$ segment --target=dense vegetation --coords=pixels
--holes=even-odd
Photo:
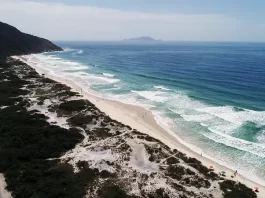
[[[112,176],[106,171],[99,172],[98,169],[91,169],[86,162],[79,161],[78,166],[81,172],[75,173],[72,166],[67,163],[62,163],[59,158],[66,152],[75,147],[75,145],[83,140],[83,136],[77,128],[65,129],[47,122],[48,117],[35,110],[28,111],[27,108],[30,104],[30,99],[27,98],[28,90],[21,89],[26,85],[29,88],[37,87],[28,80],[32,79],[37,79],[39,83],[50,84],[54,85],[52,89],[56,97],[60,97],[63,100],[68,97],[79,95],[70,91],[70,88],[51,80],[40,76],[32,70],[23,76],[27,80],[21,79],[14,73],[14,66],[21,65],[21,71],[26,72],[25,65],[19,61],[9,60],[9,63],[2,59],[0,62],[0,159],[0,173],[4,173],[7,184],[7,190],[9,190],[14,198],[40,198],[44,197],[53,198],[58,197],[81,198],[86,195],[87,189],[94,188],[98,177],[106,178]],[[106,181],[106,185],[103,185],[98,195],[103,198],[107,197],[116,198],[123,197],[133,198],[136,196],[130,196],[112,181]],[[71,112],[76,112],[88,107],[95,107],[92,103],[82,100],[74,100],[76,101],[63,102],[55,109],[62,114],[68,114]],[[40,96],[38,99],[42,103],[46,97]],[[38,92],[42,92],[41,86]],[[73,121],[72,125],[75,125]]]
[[[220,183],[220,189],[224,191],[224,198],[236,198],[236,197],[240,198],[257,197],[257,196],[253,191],[253,190],[245,186],[244,184],[238,183],[234,181],[228,180],[226,180]]]
[[[6,57],[12,55],[17,55],[35,53],[39,53],[47,51],[61,51],[62,49],[51,42],[45,39],[41,38],[21,32],[17,29],[5,23],[0,22],[0,57]]]
[[[63,153],[74,147],[76,143],[80,142],[84,137],[75,129],[66,130],[57,126],[51,126],[47,121],[45,116],[33,111],[29,113],[26,109],[27,102],[22,99],[22,96],[28,92],[20,89],[21,87],[29,82],[21,80],[9,70],[4,70],[9,72],[0,74],[0,80],[9,79],[0,83],[0,107],[9,106],[0,110],[0,172],[4,173],[8,186],[8,190],[12,191],[14,197],[82,197],[85,195],[85,186],[88,185],[90,180],[92,181],[96,173],[92,170],[86,167],[82,169],[82,171],[75,175],[71,166],[67,164],[62,164],[57,160],[46,160],[49,158],[58,158]],[[6,69],[11,68],[12,62],[8,64],[1,61],[0,67]]]

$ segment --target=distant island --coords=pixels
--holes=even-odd
[[[126,41],[136,41],[139,42],[137,41],[146,42],[160,42],[163,40],[159,40],[158,38],[158,40],[148,36],[140,36],[142,37],[137,37],[123,40]]]

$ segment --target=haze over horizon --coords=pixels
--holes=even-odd
[[[113,41],[144,36],[149,36],[156,39],[161,39],[165,41],[232,41],[261,42],[265,42],[265,2],[257,0],[255,1],[242,1],[236,0],[232,2],[225,0],[221,2],[214,2],[207,0],[200,1],[196,0],[192,0],[188,2],[183,0],[172,0],[158,1],[160,0],[126,2],[119,0],[115,0],[111,2],[106,0],[99,1],[91,0],[86,1],[82,0],[69,0],[61,1],[57,0],[53,1],[49,0],[0,0],[0,21],[7,23],[16,27],[21,31],[53,40],[77,41]]]

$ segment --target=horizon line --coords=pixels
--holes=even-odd
[[[155,43],[178,42],[194,42],[215,43],[265,43],[265,41],[218,41],[212,40],[212,41],[194,40],[162,40],[162,39],[150,41],[146,41],[140,40],[142,41],[133,40],[129,40],[125,39],[121,40],[62,40],[50,39],[51,41],[58,42],[113,42],[136,43],[142,42],[143,43]]]

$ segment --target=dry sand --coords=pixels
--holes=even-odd
[[[9,193],[6,189],[5,190],[6,184],[3,174],[0,174],[0,198],[12,198],[11,193],[10,195],[10,191]]]
[[[110,116],[111,118],[130,126],[135,129],[141,132],[149,135],[159,140],[168,146],[173,149],[177,149],[182,152],[186,154],[187,156],[196,158],[202,162],[206,167],[213,166],[216,173],[224,170],[227,174],[227,178],[233,180],[240,182],[253,189],[255,185],[259,187],[259,193],[257,194],[259,198],[265,198],[265,187],[250,180],[244,177],[238,173],[234,179],[229,176],[235,172],[232,170],[215,162],[204,155],[201,156],[200,151],[197,153],[193,151],[183,144],[176,134],[167,130],[167,131],[158,124],[154,118],[154,116],[151,112],[140,106],[127,104],[116,101],[109,100],[99,97],[95,96],[88,92],[84,90],[75,82],[71,79],[67,79],[63,77],[52,75],[46,70],[42,68],[37,67],[36,64],[27,61],[27,59],[23,57],[14,56],[13,58],[19,59],[33,68],[37,71],[40,75],[45,74],[45,76],[66,85],[70,87],[77,92],[82,92],[83,98],[87,99],[99,108],[103,112]]]

